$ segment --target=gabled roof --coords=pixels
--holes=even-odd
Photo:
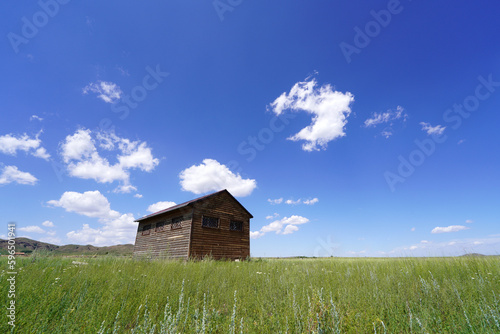
[[[135,220],[135,222],[139,222],[152,217],[165,213],[177,210],[186,207],[191,206],[195,203],[199,202],[206,199],[219,194],[225,192],[239,205],[240,205],[243,210],[251,217],[249,218],[253,218],[253,215],[238,201],[225,189],[220,191],[207,195],[176,205],[160,211],[151,214]]]

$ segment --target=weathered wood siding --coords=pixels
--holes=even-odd
[[[158,258],[164,257],[183,259],[187,259],[189,252],[189,246],[192,218],[192,209],[189,208],[184,210],[178,210],[153,217],[144,221],[141,221],[138,227],[134,249],[134,256],[141,257],[140,256]],[[180,228],[172,228],[172,219],[182,217],[180,224]],[[151,224],[151,228],[148,234],[143,235],[144,226]],[[166,222],[162,229],[158,230],[157,225],[162,222]]]
[[[190,257],[199,258],[209,255],[216,259],[226,258],[229,259],[243,259],[250,255],[250,216],[232,197],[225,192],[223,192],[194,204],[194,209],[192,221],[192,231],[190,247]],[[219,228],[202,227],[202,215],[219,218]],[[230,220],[234,220],[243,222],[243,231],[230,231]]]

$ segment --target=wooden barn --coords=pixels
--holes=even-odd
[[[179,259],[200,258],[209,255],[216,259],[244,259],[250,255],[250,219],[254,217],[225,189],[160,211],[135,220],[139,223],[134,249],[134,256],[166,257]]]

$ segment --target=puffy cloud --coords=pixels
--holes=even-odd
[[[290,199],[289,199],[285,201],[285,204],[292,205],[296,205],[301,203],[301,199],[299,199],[295,201],[294,201]]]
[[[298,225],[304,224],[309,222],[309,219],[301,216],[293,215],[290,217],[285,217],[279,220],[276,220],[267,225],[263,226],[259,231],[254,231],[250,233],[250,237],[254,239],[259,238],[270,232],[274,232],[277,234],[290,234],[299,230]]]
[[[446,128],[440,125],[432,126],[428,123],[424,122],[421,122],[420,125],[422,126],[422,130],[426,132],[429,135],[434,135],[432,134],[440,135],[443,133]]]
[[[68,135],[61,145],[61,155],[64,161],[67,165],[68,171],[71,176],[85,179],[92,179],[100,183],[111,183],[115,181],[121,181],[122,185],[113,190],[118,193],[129,193],[138,189],[130,184],[130,170],[135,169],[150,172],[158,165],[159,160],[153,157],[152,150],[147,146],[146,142],[134,141],[116,136],[114,133],[98,133],[93,136],[97,139],[99,147],[107,151],[118,150],[120,153],[116,155],[117,162],[113,164],[105,157],[101,156],[98,151],[96,145],[96,141],[93,137],[92,131],[85,129],[81,129],[76,131],[73,135]]]
[[[46,227],[55,227],[55,224],[54,226],[53,222],[47,220],[43,222],[42,225]]]
[[[287,235],[285,234],[290,234],[294,232],[299,230],[299,228],[295,225],[287,225],[284,230],[283,233],[283,234]]]
[[[96,81],[98,82],[88,84],[87,86],[83,88],[83,94],[87,94],[90,92],[96,93],[98,97],[102,100],[107,103],[114,103],[120,100],[121,96],[123,93],[119,86],[114,83],[110,82],[102,81]]]
[[[139,193],[133,195],[135,196],[133,197],[137,198],[141,198],[144,196],[141,194],[137,194]]]
[[[81,244],[91,244],[95,246],[104,246],[122,243],[133,243],[138,224],[134,222],[135,218],[131,213],[123,214],[111,209],[108,199],[98,191],[88,191],[83,193],[73,192],[65,192],[59,200],[53,200],[46,202],[50,205],[63,208],[67,211],[94,218],[98,218],[99,222],[104,226],[97,228],[93,228],[88,224],[83,224],[81,230],[71,231],[66,234],[67,238],[74,242]]]
[[[150,205],[147,209],[148,212],[154,213],[168,208],[176,205],[176,203],[175,202],[165,201],[161,201]]]
[[[42,142],[39,136],[41,133],[40,131],[33,139],[26,134],[17,137],[11,134],[0,136],[0,152],[5,154],[12,155],[16,155],[17,151],[23,151],[37,157],[47,160],[50,158],[50,154],[48,154],[45,148],[41,147]]]
[[[2,171],[0,175],[0,185],[7,184],[14,182],[20,184],[33,185],[39,180],[31,174],[27,172],[23,172],[19,170],[16,166],[5,166]]]
[[[137,228],[137,223],[134,222],[134,218],[132,214],[124,214],[115,219],[105,221],[103,228],[91,228],[89,224],[84,224],[80,230],[67,232],[66,236],[72,241],[81,244],[90,244],[96,246],[106,246],[124,243],[133,243]]]
[[[318,88],[315,78],[309,81],[299,82],[294,85],[288,94],[285,92],[270,104],[271,110],[278,116],[286,110],[297,111],[304,111],[313,115],[312,123],[287,139],[294,141],[304,140],[302,147],[303,150],[308,151],[326,149],[328,143],[336,138],[345,136],[344,127],[347,123],[347,119],[351,111],[349,105],[354,99],[353,95],[349,92],[343,93],[333,90],[332,86],[328,84]]]
[[[34,225],[30,225],[32,226],[22,227],[18,228],[19,231],[30,233],[35,233],[42,234],[46,232],[46,231],[41,228],[41,227]]]
[[[445,233],[456,232],[469,229],[470,228],[465,226],[459,225],[450,225],[452,226],[442,227],[436,227],[430,232],[434,234],[441,233]]]
[[[81,129],[76,131],[73,135],[68,135],[65,140],[61,145],[62,150],[61,154],[63,158],[64,162],[68,163],[69,161],[74,160],[82,160],[88,158],[90,158],[92,154],[96,152],[95,144],[91,136],[91,130]]]
[[[113,219],[119,217],[119,212],[110,209],[110,204],[107,198],[98,191],[89,191],[82,193],[68,191],[64,193],[59,200],[51,200],[46,203],[52,206],[65,208],[64,209],[69,212],[73,212],[90,217],[105,219]]]
[[[179,175],[182,190],[192,192],[196,194],[200,194],[212,191],[216,191],[226,189],[233,195],[238,197],[242,197],[250,195],[257,185],[255,179],[243,179],[239,173],[234,174],[228,167],[212,159],[205,159],[201,165],[194,165],[182,171]]]

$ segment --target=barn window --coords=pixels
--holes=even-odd
[[[243,229],[243,222],[241,221],[230,221],[230,230],[233,231],[242,231]]]
[[[160,222],[156,224],[155,232],[160,232],[165,230],[165,223],[166,225],[165,221],[161,222]]]
[[[146,224],[148,225],[144,225],[142,231],[142,235],[149,235],[150,233],[151,228],[151,224]]]
[[[173,218],[172,221],[171,229],[178,229],[182,227],[182,225],[183,217],[181,216],[182,217]]]
[[[205,216],[203,216],[202,221],[202,226],[205,227],[214,228],[218,228],[219,226],[219,219],[217,218]]]

